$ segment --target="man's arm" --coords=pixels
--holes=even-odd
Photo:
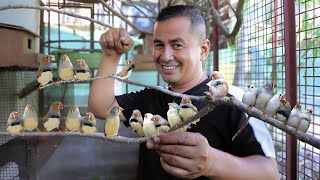
[[[147,146],[149,149],[153,149],[159,152],[160,158],[160,162],[164,170],[168,173],[179,178],[192,179],[202,176],[206,176],[212,179],[263,179],[269,180],[272,179],[279,179],[278,174],[278,170],[276,162],[274,159],[265,157],[260,155],[253,155],[245,157],[237,157],[227,153],[211,147],[208,143],[207,139],[202,135],[198,133],[186,132],[175,132],[171,133],[163,133],[153,138],[153,140],[147,142]]]
[[[96,77],[102,77],[110,75],[115,74],[119,63],[120,58],[122,54],[127,52],[132,48],[133,42],[129,35],[127,31],[121,28],[119,29],[114,28],[116,29],[111,29],[102,34],[100,38],[100,45],[103,51],[103,55],[101,63],[98,70]],[[107,115],[112,107],[118,105],[114,95],[114,79],[110,78],[105,79],[93,81],[90,90],[88,106],[88,111],[92,112],[96,117],[104,119]],[[121,112],[120,119],[126,119]]]

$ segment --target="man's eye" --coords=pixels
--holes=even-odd
[[[163,45],[159,43],[155,43],[154,46],[155,47],[162,47]]]
[[[180,44],[173,44],[174,49],[175,48],[179,48],[183,46]]]

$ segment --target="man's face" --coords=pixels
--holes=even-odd
[[[162,77],[164,81],[165,81],[173,86],[177,86],[185,84],[189,82],[202,75],[202,61],[206,59],[207,53],[204,58],[203,51],[203,39],[200,40],[198,33],[194,31],[190,31],[190,22],[189,18],[185,17],[179,17],[170,19],[164,21],[156,22],[154,29],[154,37],[153,56],[156,66]]]

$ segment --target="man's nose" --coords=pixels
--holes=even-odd
[[[174,59],[173,50],[170,48],[164,48],[164,49],[161,55],[160,59],[163,61],[169,61]]]

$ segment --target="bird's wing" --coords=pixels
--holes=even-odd
[[[46,114],[43,119],[43,123],[47,122],[48,120],[48,114]]]

